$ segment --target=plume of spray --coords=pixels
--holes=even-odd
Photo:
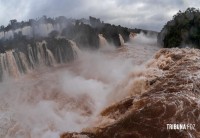
[[[124,54],[131,53],[135,55],[141,54],[137,51],[145,49],[140,48],[136,51],[130,48],[124,52],[123,49],[116,49],[112,48],[107,51],[108,52],[99,50],[95,52],[87,51],[79,51],[78,58],[73,62],[65,65],[48,68],[49,67],[38,67],[36,70],[32,71],[16,80],[9,79],[1,83],[0,84],[0,137],[13,138],[11,137],[30,138],[57,138],[63,132],[69,131],[74,131],[78,132],[92,124],[100,112],[111,103],[129,95],[128,93],[121,95],[116,90],[124,80],[128,86],[134,79],[128,79],[133,72],[138,69],[145,68],[145,66],[139,66],[133,61],[138,59],[136,59],[124,56]],[[71,41],[73,49],[77,49],[76,45]],[[128,48],[131,47],[131,41],[129,44],[125,44]],[[139,39],[146,39],[142,37]],[[117,95],[114,98],[113,95]]]
[[[61,33],[63,29],[67,27],[67,22],[65,23],[58,22],[54,24],[50,23],[47,23],[42,17],[38,22],[37,24],[33,23],[30,24],[30,25],[17,28],[18,29],[13,28],[7,31],[0,31],[0,39],[7,39],[14,38],[14,34],[17,34],[21,32],[21,34],[27,37],[33,37],[34,35],[38,37],[46,37],[53,31],[58,31],[56,32]]]
[[[119,57],[122,57],[126,59],[126,60],[129,59],[133,65],[130,72],[127,72],[125,78],[119,82],[109,94],[107,98],[108,98],[108,104],[114,103],[127,97],[133,95],[137,94],[141,94],[143,92],[148,89],[148,84],[146,83],[147,77],[150,74],[155,75],[154,71],[158,69],[150,68],[152,69],[146,68],[146,64],[152,59],[154,55],[154,54],[161,48],[157,46],[157,42],[156,38],[158,38],[154,35],[146,34],[142,33],[138,34],[131,33],[130,36],[130,41],[124,44],[126,46],[119,48],[117,53]]]
[[[119,37],[121,46],[124,46],[125,43],[123,38],[121,34],[119,34]]]
[[[108,43],[108,42],[104,36],[102,35],[104,34],[99,34],[98,37],[99,37],[99,41],[100,51],[108,52],[109,51],[114,51],[115,50],[115,46]]]

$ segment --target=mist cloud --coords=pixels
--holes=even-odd
[[[17,1],[13,0],[5,1],[7,0],[1,0],[0,3],[1,12],[0,15],[0,24],[4,24],[4,25],[8,24],[10,19],[16,19],[20,21],[23,20],[27,20],[30,18],[37,18],[46,15],[51,17],[55,17],[63,15],[69,18],[88,18],[90,15],[95,17],[100,18],[106,22],[117,24],[133,28],[140,28],[159,31],[166,22],[172,18],[172,16],[180,10],[184,10],[190,7],[200,7],[200,1],[196,0],[191,1],[187,0],[175,0],[177,1],[171,0],[166,1],[158,0],[146,0],[142,1],[138,0],[109,0],[105,1],[95,0],[62,0],[56,1],[58,0],[42,0],[44,1],[36,0],[31,0],[27,1],[25,0],[21,0]]]
[[[13,137],[28,138],[56,138],[65,131],[69,132],[74,131],[79,132],[84,128],[92,125],[98,118],[100,112],[110,104],[130,95],[130,91],[134,90],[132,94],[139,93],[144,84],[146,84],[145,77],[139,77],[132,79],[134,72],[141,74],[145,67],[144,65],[138,66],[148,60],[149,60],[158,48],[151,45],[156,43],[155,38],[141,33],[131,38],[131,41],[125,45],[128,45],[118,49],[105,47],[112,47],[112,45],[107,44],[101,47],[104,50],[95,51],[83,50],[79,52],[78,57],[75,61],[66,65],[56,65],[51,68],[47,68],[41,64],[36,70],[30,70],[27,74],[14,78],[7,77],[4,81],[0,83],[0,137],[13,138]],[[119,93],[121,89],[123,93]],[[123,85],[125,87],[119,87]]]

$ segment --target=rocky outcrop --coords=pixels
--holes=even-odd
[[[152,60],[147,63],[145,72],[142,72],[137,74],[133,74],[128,77],[144,77],[146,78],[144,82],[146,86],[142,91],[135,93],[134,87],[130,89],[129,96],[103,110],[99,116],[98,120],[88,128],[84,129],[81,133],[65,133],[61,135],[61,138],[76,138],[80,137],[99,138],[148,138],[150,137],[155,138],[159,137],[164,138],[195,138],[200,137],[200,104],[200,78],[199,74],[200,64],[200,50],[196,49],[161,49]],[[167,124],[184,124],[190,126],[185,129],[178,130],[174,130],[167,129]]]

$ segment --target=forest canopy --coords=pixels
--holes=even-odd
[[[161,31],[158,35],[158,43],[164,47],[168,48],[175,47],[186,47],[184,46],[200,48],[200,13],[199,9],[191,8],[189,8],[184,12],[179,11],[176,15],[174,15],[172,20],[168,21],[164,26]]]

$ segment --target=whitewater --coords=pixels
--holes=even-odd
[[[25,74],[21,74],[16,62],[13,55],[14,51],[9,51],[0,55],[2,62],[7,62],[3,68],[5,80],[0,83],[0,137],[11,138],[57,138],[65,132],[81,132],[83,129],[93,125],[96,121],[101,122],[96,118],[99,118],[99,114],[107,107],[131,95],[130,89],[134,89],[134,93],[137,94],[146,89],[144,84],[146,77],[138,77],[134,79],[129,77],[146,70],[146,65],[160,48],[156,44],[156,38],[149,35],[139,34],[135,36],[132,33],[130,42],[124,43],[120,35],[120,41],[123,46],[117,49],[106,41],[102,34],[99,34],[101,48],[97,51],[81,51],[72,40],[71,42],[72,48],[77,55],[77,57],[73,62],[65,64],[57,64],[51,52],[47,48],[43,49],[42,46],[45,42],[38,43],[38,58],[41,66],[30,69],[26,63],[22,53],[19,53],[19,58],[22,61],[21,66],[25,67],[27,71]],[[51,67],[43,66],[46,61],[41,60],[45,58],[45,57],[44,52],[48,56],[47,60]],[[7,75],[11,73],[11,77]],[[29,51],[31,54],[31,47]]]

